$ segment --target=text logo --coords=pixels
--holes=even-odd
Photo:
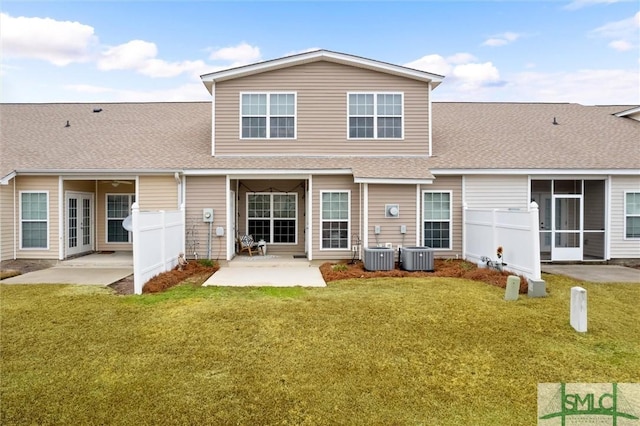
[[[543,426],[562,425],[605,425],[622,426],[631,425],[640,426],[640,384],[616,383],[544,383],[538,385],[538,424]]]

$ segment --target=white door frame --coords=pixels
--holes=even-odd
[[[551,261],[581,261],[583,258],[583,230],[584,216],[583,194],[554,194],[552,205],[552,235],[551,242],[552,246]],[[562,218],[557,216],[563,212],[558,212],[556,207],[558,200],[578,200],[577,206],[579,210],[577,226],[571,226],[567,220],[563,225]],[[558,237],[566,236],[568,237],[572,235],[578,236],[577,247],[561,247],[556,246]],[[558,227],[558,219],[560,219],[561,223]]]
[[[92,251],[94,248],[94,237],[95,233],[94,224],[95,211],[94,194],[85,192],[73,191],[65,191],[65,243],[66,257]],[[70,200],[75,200],[75,212],[70,207]]]

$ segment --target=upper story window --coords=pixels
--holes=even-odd
[[[296,138],[296,93],[243,93],[241,96],[241,135],[242,139],[255,138]]]
[[[403,139],[403,93],[348,93],[348,134],[350,139],[369,138],[378,138]]]

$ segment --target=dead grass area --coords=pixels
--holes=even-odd
[[[460,278],[484,282],[488,284],[502,288],[506,288],[507,277],[514,274],[505,271],[501,272],[493,269],[485,268],[478,268],[475,264],[463,260],[445,259],[435,259],[434,264],[435,272],[407,271],[398,268],[388,271],[365,271],[363,262],[349,263],[324,263],[319,267],[325,281],[328,282],[346,279],[359,278],[400,277],[443,277]],[[528,285],[525,277],[520,277],[520,284],[519,293],[523,294],[527,293]]]
[[[209,266],[196,261],[191,261],[180,271],[177,267],[170,271],[158,275],[147,282],[143,288],[143,293],[157,293],[168,289],[188,279],[191,279],[195,281],[204,281],[219,269],[218,265]]]

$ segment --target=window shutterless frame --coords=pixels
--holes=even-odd
[[[244,140],[259,139],[278,139],[293,140],[297,139],[297,92],[283,91],[266,91],[262,92],[239,92],[239,139]]]
[[[245,228],[247,234],[251,234],[254,238],[254,240],[263,239],[269,244],[286,245],[296,245],[298,242],[297,236],[298,224],[298,193],[274,192],[253,192],[246,194],[246,207],[247,211]],[[263,231],[259,232],[261,228]]]
[[[352,140],[372,139],[393,140],[403,140],[405,132],[404,119],[405,115],[404,104],[404,92],[346,92],[346,104],[347,110],[346,123],[347,139]],[[371,130],[367,129],[371,125]]]
[[[452,191],[422,191],[422,231],[421,240],[423,245],[431,247],[437,250],[452,250],[453,223],[452,218],[452,212],[453,198]],[[427,229],[427,223],[431,228],[428,230],[432,232],[431,242],[436,240],[442,242],[448,242],[445,248],[443,243],[438,247],[430,246],[425,236]],[[431,203],[429,213],[427,213],[427,202]],[[446,232],[446,238],[441,235]],[[444,224],[448,225],[445,228]]]
[[[135,194],[129,193],[107,193],[105,196],[105,242],[108,244],[128,244],[132,242],[132,233],[122,228],[122,223],[127,216],[131,214],[131,206],[135,201]],[[115,210],[116,205],[114,205],[112,211],[110,211],[110,199],[114,199],[113,203],[115,203],[115,197],[126,198],[126,210],[122,208]],[[114,238],[119,237],[121,238],[126,235],[126,240],[113,240]]]
[[[20,204],[19,208],[20,228],[20,250],[49,250],[49,191],[34,191],[19,191]],[[40,239],[42,243],[38,242]]]
[[[334,250],[347,251],[351,249],[351,190],[322,190],[320,193],[320,199],[319,248],[321,250]]]
[[[640,239],[640,192],[630,191],[625,191],[623,200],[624,204],[624,240],[636,240]]]

